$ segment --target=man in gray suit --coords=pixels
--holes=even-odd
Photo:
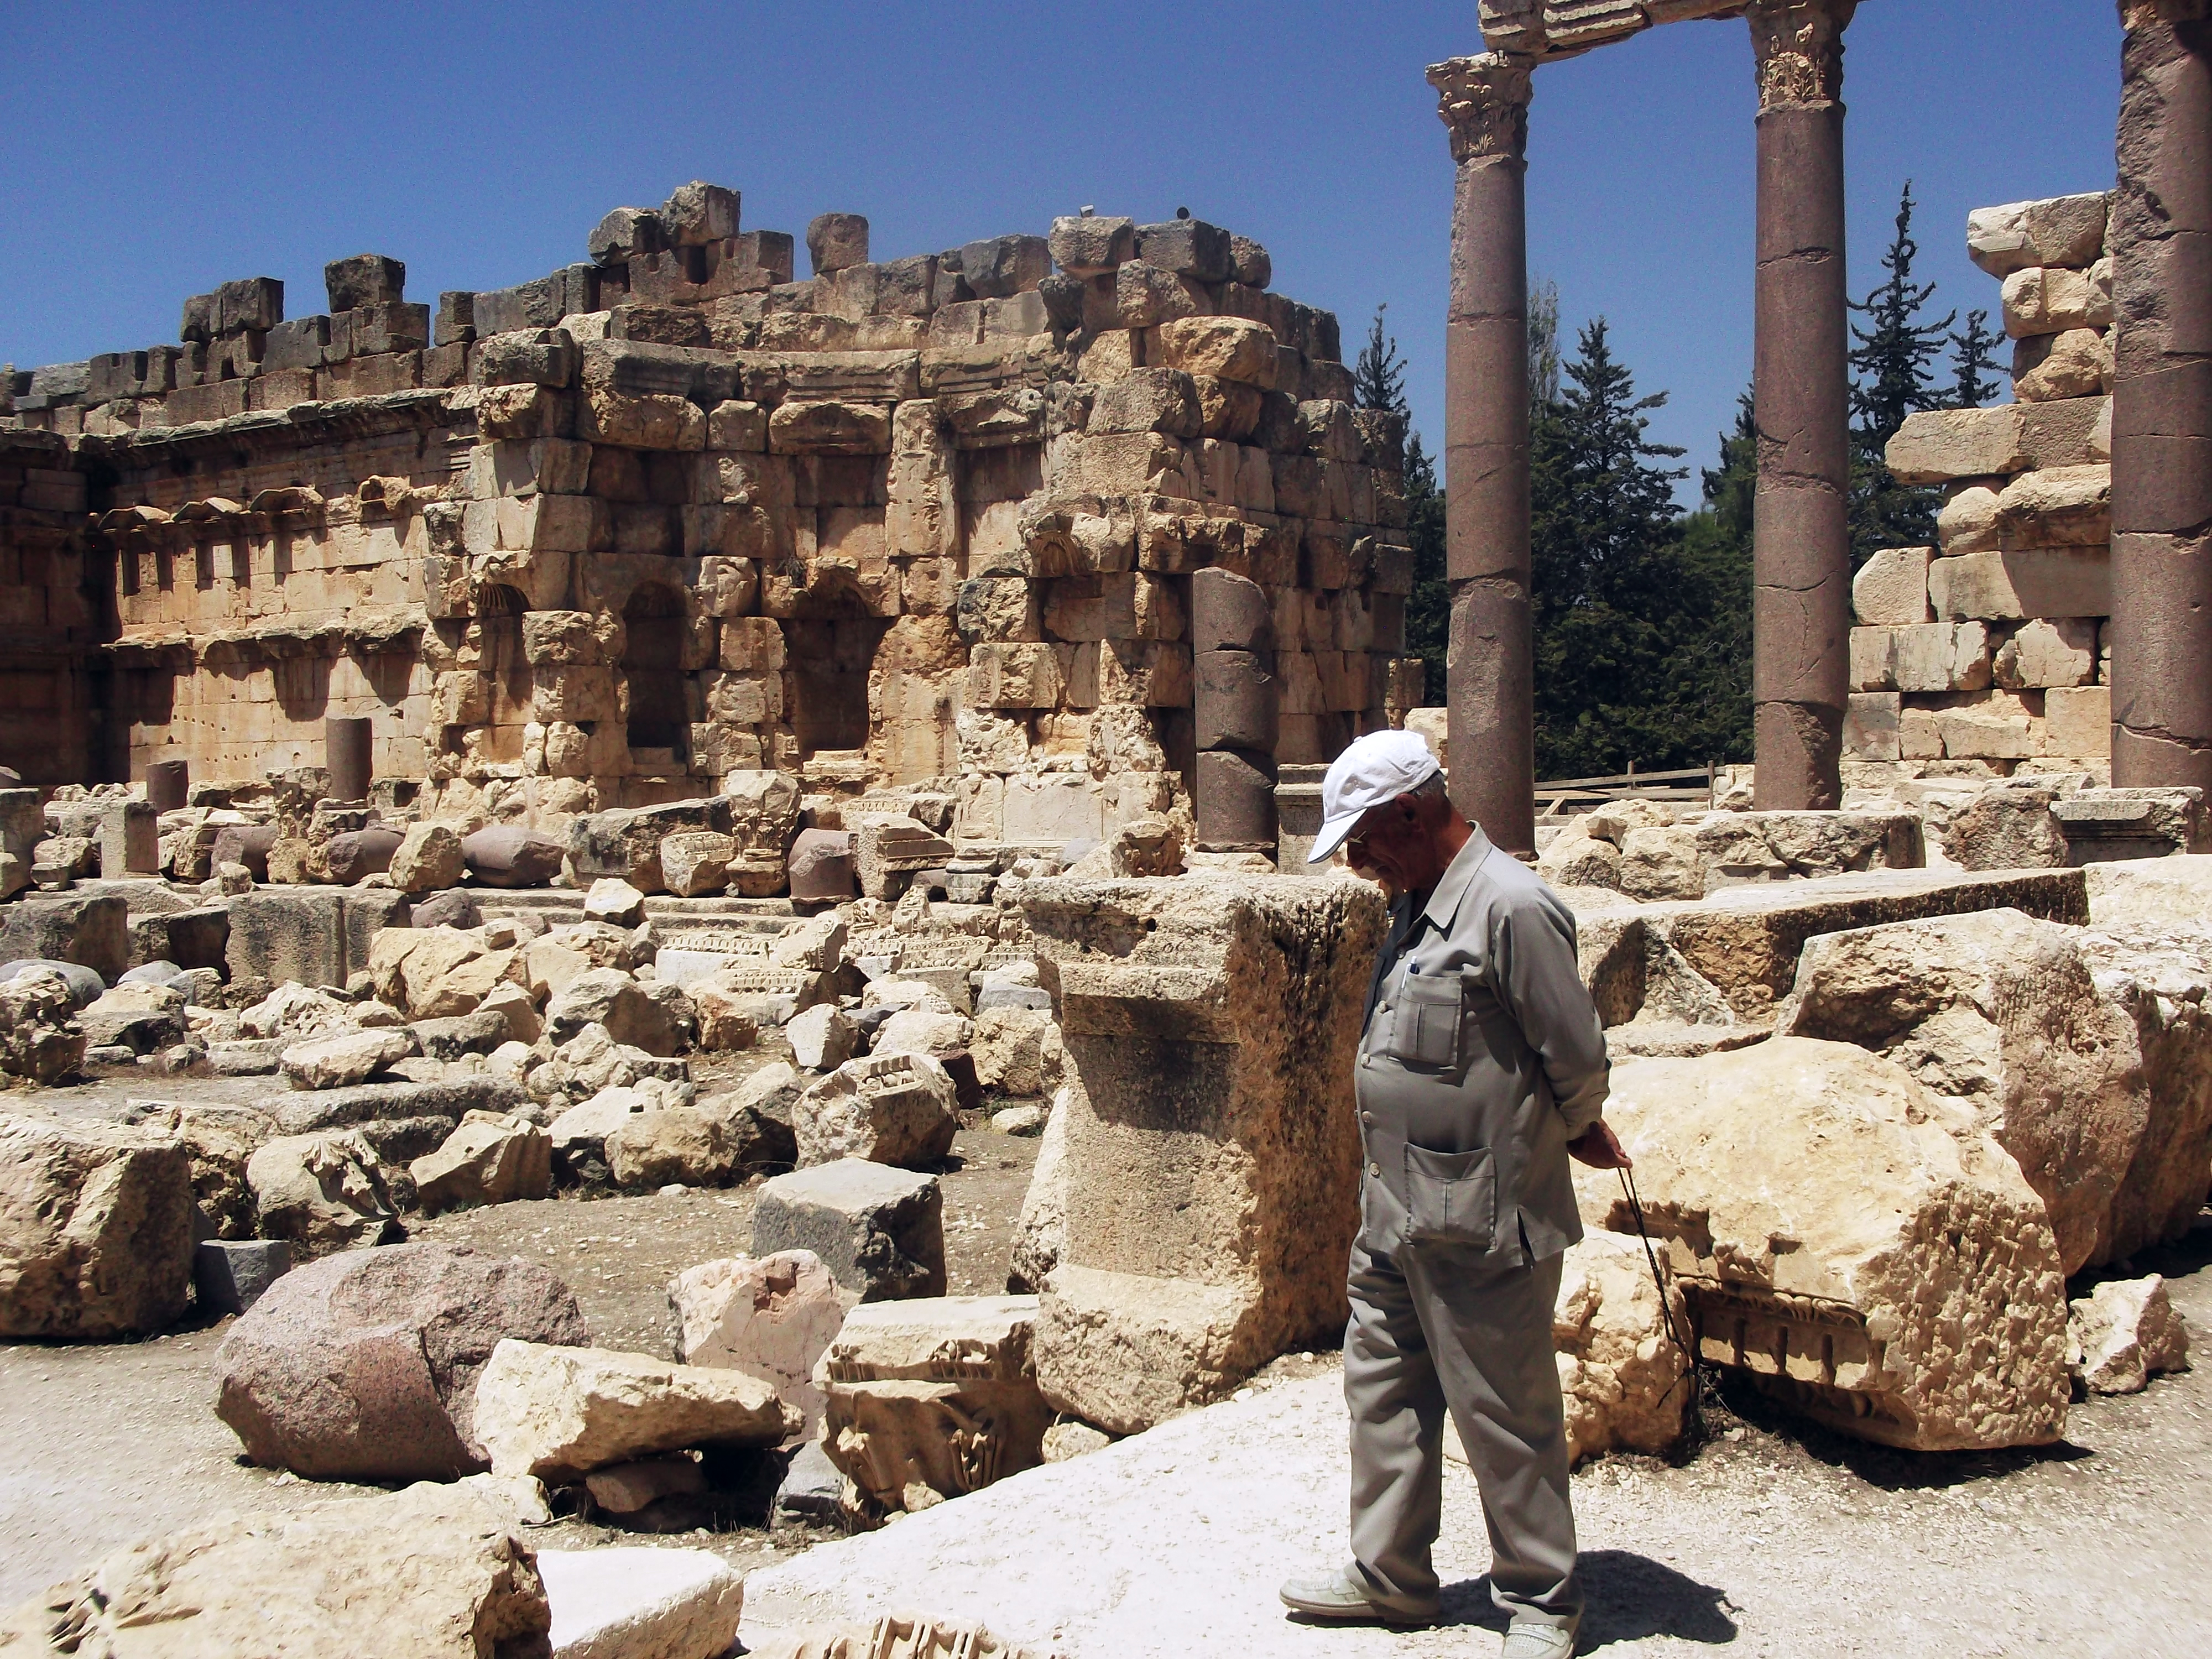
[[[1330,1576],[1285,1584],[1283,1601],[1308,1618],[1421,1625],[1437,1616],[1438,1583],[1430,1556],[1441,1520],[1441,1429],[1449,1407],[1474,1468],[1492,1548],[1492,1595],[1510,1619],[1504,1659],[1566,1659],[1582,1613],[1562,1405],[1551,1334],[1565,1249],[1582,1236],[1567,1158],[1607,1169],[1628,1161],[1601,1115],[1609,1071],[1599,1017],[1577,972],[1575,920],[1548,886],[1451,808],[1439,767],[1417,734],[1388,730],[1359,738],[1333,764],[1323,783],[1324,822],[1310,858],[1320,863],[1343,845],[1353,868],[1391,891],[1393,924],[1373,975],[1355,1080],[1365,1157],[1361,1227],[1352,1253],[1344,1368],[1352,1424],[1352,1564]]]

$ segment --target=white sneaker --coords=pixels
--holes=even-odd
[[[1532,1621],[1515,1621],[1509,1628],[1503,1640],[1501,1659],[1571,1659],[1577,1644],[1575,1631]]]

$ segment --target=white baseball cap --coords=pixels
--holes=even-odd
[[[1345,749],[1328,769],[1322,787],[1323,821],[1306,861],[1320,864],[1333,855],[1366,811],[1413,790],[1442,769],[1424,738],[1414,732],[1391,729],[1375,732],[1359,738]]]

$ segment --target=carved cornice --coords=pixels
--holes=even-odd
[[[1762,110],[1785,104],[1816,104],[1840,100],[1843,79],[1843,34],[1855,11],[1856,0],[1753,0],[1745,14],[1751,30],[1759,79],[1759,104]]]
[[[2118,0],[2118,10],[2123,28],[2130,32],[2148,26],[2203,22],[2212,17],[2212,0]]]
[[[1518,54],[1491,53],[1454,58],[1429,67],[1426,78],[1439,92],[1439,114],[1448,129],[1455,161],[1502,156],[1524,158],[1534,60]]]

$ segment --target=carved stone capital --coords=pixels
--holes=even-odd
[[[2212,0],[2118,0],[2118,10],[2123,28],[2131,33],[2139,28],[2159,24],[2168,25],[2202,22],[2212,17]]]
[[[1831,102],[1840,99],[1843,77],[1843,34],[1855,11],[1856,0],[1753,0],[1745,14],[1750,27],[1758,71],[1761,110],[1779,105]]]
[[[1455,161],[1498,156],[1524,157],[1534,60],[1517,54],[1492,52],[1449,59],[1428,68],[1426,79],[1439,90],[1439,114],[1448,129]]]

